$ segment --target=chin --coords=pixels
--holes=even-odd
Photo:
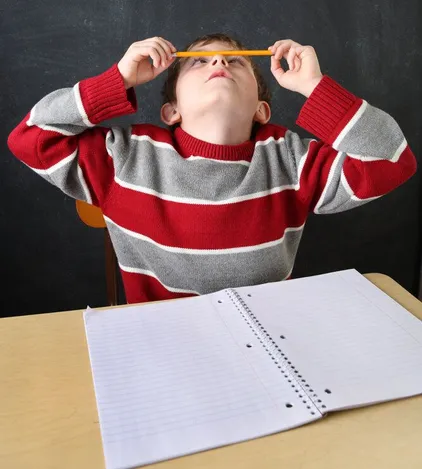
[[[239,97],[231,90],[227,87],[222,87],[217,89],[209,90],[201,95],[199,102],[206,104],[207,103],[215,105],[240,106],[239,100],[240,102]]]

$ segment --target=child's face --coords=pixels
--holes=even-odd
[[[203,111],[215,109],[217,104],[219,113],[224,112],[230,112],[236,114],[240,112],[251,117],[251,123],[258,104],[258,85],[251,64],[246,57],[236,56],[236,50],[233,50],[233,56],[223,56],[219,55],[206,57],[194,57],[183,59],[176,86],[177,108],[183,118],[193,112],[197,115]],[[193,51],[208,50],[232,50],[232,47],[220,42],[214,42],[204,46],[198,45],[191,49]],[[224,71],[227,77],[210,78],[213,73]]]

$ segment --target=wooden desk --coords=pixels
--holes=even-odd
[[[0,319],[0,467],[6,469],[30,468],[35,469],[91,469],[104,468],[102,446],[89,360],[85,338],[82,310],[67,312]],[[153,465],[148,467],[173,469],[234,468],[248,468],[365,469],[409,469],[422,467],[422,395],[412,398],[349,411],[337,412],[320,421],[286,432]],[[386,275],[368,273],[367,278],[387,293],[416,316],[422,319],[422,303]]]

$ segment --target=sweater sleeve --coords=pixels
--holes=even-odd
[[[119,141],[122,151],[128,148],[130,141],[130,129],[95,127],[101,121],[136,112],[137,107],[135,91],[131,87],[127,92],[116,64],[100,75],[80,81],[72,88],[59,89],[47,95],[37,103],[23,120],[11,133],[8,138],[8,146],[14,155],[38,174],[70,196],[98,206],[102,205],[106,199],[115,174],[115,166],[109,146],[111,142]]]
[[[303,139],[293,132],[288,131],[285,136],[285,142],[296,167],[300,187],[299,192],[301,198],[310,211],[320,214],[327,214],[345,211],[369,202],[391,191],[409,179],[416,172],[416,161],[401,130],[395,120],[385,112],[370,105],[365,101],[353,95],[329,77],[325,76],[307,100],[298,117],[297,124],[321,140]]]

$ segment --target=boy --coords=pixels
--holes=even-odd
[[[170,56],[176,49],[168,40],[156,37],[132,44],[120,62],[99,76],[83,80],[71,88],[57,90],[42,99],[9,136],[8,144],[12,152],[28,166],[69,195],[102,208],[119,262],[128,303],[141,302],[204,294],[220,289],[283,280],[290,276],[308,212],[327,214],[352,209],[391,191],[412,176],[416,169],[415,159],[399,127],[392,117],[353,95],[327,76],[322,75],[314,49],[288,40],[278,41],[272,46],[271,71],[281,87],[303,94],[307,99],[296,122],[321,140],[303,139],[284,127],[268,123],[270,118],[269,92],[257,68],[249,58],[235,56],[235,50],[244,48],[241,43],[221,34],[200,37],[188,47],[193,50],[234,49],[233,57],[220,56],[176,60]],[[164,101],[161,111],[161,119],[170,129],[138,123],[128,128],[94,126],[107,119],[137,111],[134,87],[149,82],[169,67],[169,74],[163,89]],[[284,71],[279,63],[285,57],[290,70]]]

